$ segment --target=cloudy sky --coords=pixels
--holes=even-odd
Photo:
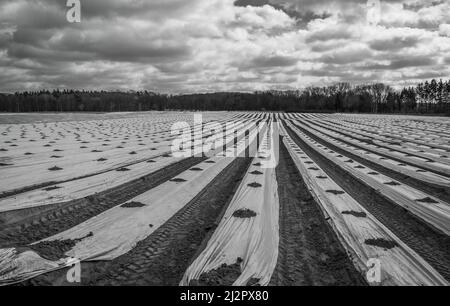
[[[425,79],[450,77],[450,0],[382,0],[378,15],[376,0],[334,0],[96,0],[81,0],[81,23],[69,23],[66,18],[66,0],[0,0],[0,93],[45,88],[77,88],[114,90],[143,89],[169,93],[220,91],[249,91],[267,89],[288,89],[346,81],[356,83],[380,81],[399,86],[406,86]]]

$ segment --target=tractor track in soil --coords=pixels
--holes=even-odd
[[[27,217],[17,222],[9,223],[7,219],[11,213],[6,213],[7,217],[0,213],[0,220],[4,220],[0,225],[0,248],[23,246],[47,238],[71,228],[109,209],[125,202],[175,177],[180,173],[187,170],[192,167],[207,159],[206,157],[192,157],[180,161],[135,180],[126,183],[120,186],[83,198],[61,204],[55,204],[50,208],[44,207],[41,212],[38,208],[32,209],[33,213],[17,211],[14,212],[17,214],[23,213]]]
[[[315,135],[304,129],[293,121],[290,122],[293,124],[304,133],[313,139],[321,144],[342,155],[347,156],[352,159],[362,164],[396,180],[400,181],[416,189],[420,190],[444,201],[450,204],[450,189],[427,182],[422,181],[398,172],[394,170],[368,160],[358,155],[349,152]],[[340,139],[336,139],[342,142],[350,145],[355,146]],[[312,126],[308,124],[309,128],[313,128]]]
[[[400,239],[418,254],[442,275],[446,280],[450,280],[450,237],[436,230],[395,203],[386,198],[379,192],[371,188],[357,178],[336,165],[328,159],[318,154],[296,135],[290,128],[286,126],[286,130],[298,146],[332,178],[337,183],[351,196],[355,199],[377,219],[390,230]]]
[[[136,286],[145,285],[158,286],[162,285],[177,286],[181,280],[188,267],[205,246],[207,241],[219,223],[221,218],[246,172],[251,162],[252,158],[237,158],[229,165],[192,200],[152,234],[140,242],[129,252],[111,261],[105,262],[86,262],[81,264],[81,285],[110,285],[114,286],[123,285],[131,285]],[[43,286],[67,284],[65,280],[67,269],[58,271],[39,276],[19,285],[38,285]]]
[[[280,139],[280,156],[279,163],[276,169],[280,207],[280,239],[278,260],[270,285],[277,286],[321,286],[354,285],[363,286],[367,284],[359,271],[357,271],[330,225],[328,223],[318,204],[311,195],[282,141]]]

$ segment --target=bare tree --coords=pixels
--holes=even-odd
[[[378,113],[380,106],[385,104],[387,100],[387,98],[389,94],[392,90],[389,86],[382,83],[378,83],[367,86],[366,89],[372,100],[372,106],[371,108],[373,113]]]

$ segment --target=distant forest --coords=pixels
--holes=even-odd
[[[339,112],[440,114],[450,115],[450,81],[433,80],[418,84],[416,87],[409,87],[398,91],[382,83],[353,86],[348,83],[340,83],[326,87],[308,87],[303,90],[291,91],[262,91],[251,93],[242,93],[224,92],[203,94],[173,95],[159,94],[147,91],[131,92],[119,92],[64,90],[29,92],[24,92],[12,94],[0,94],[0,112],[72,112],[76,111],[93,112],[109,112],[163,110],[218,111],[226,110],[243,111],[277,111],[300,112]]]

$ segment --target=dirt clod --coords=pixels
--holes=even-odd
[[[63,187],[57,186],[53,186],[43,189],[45,191],[50,191],[62,188]]]
[[[131,170],[125,167],[121,168],[120,168],[115,171],[124,172],[129,171]]]
[[[336,195],[340,195],[345,193],[344,191],[336,190],[328,190],[325,192],[330,193]]]
[[[254,182],[247,185],[250,187],[255,188],[263,187],[262,186],[262,185],[258,183]]]
[[[367,216],[368,215],[364,212],[350,211],[343,211],[342,214],[351,215],[352,215],[359,218],[366,218]]]
[[[55,166],[50,168],[47,170],[53,171],[57,171],[64,170],[62,168]]]
[[[190,171],[203,171],[203,169],[196,167],[192,168],[191,167]]]
[[[136,208],[145,207],[146,205],[140,202],[131,201],[133,202],[129,202],[121,205],[122,208]]]
[[[187,181],[181,178],[175,178],[170,180],[172,182],[185,182]]]
[[[250,172],[250,174],[257,175],[262,175],[263,173],[257,170]]]
[[[416,200],[416,201],[424,203],[435,204],[439,203],[438,202],[429,197],[427,197],[425,198]]]
[[[398,246],[397,242],[393,241],[386,240],[382,238],[378,238],[376,239],[367,239],[365,242],[365,244],[369,245],[383,248],[387,249],[391,249]]]
[[[231,286],[240,275],[241,271],[240,265],[243,260],[239,257],[234,265],[230,265],[222,264],[219,268],[210,271],[201,275],[198,280],[192,280],[189,285],[192,286]]]
[[[256,212],[253,211],[249,209],[245,208],[246,209],[240,209],[235,211],[232,215],[233,217],[240,218],[251,218],[256,216],[257,215]]]
[[[65,253],[72,249],[77,243],[89,237],[93,236],[92,231],[84,237],[77,239],[72,240],[72,239],[63,240],[47,241],[43,241],[36,244],[30,246],[29,248],[37,253],[42,257],[49,260],[56,261],[65,257]]]

